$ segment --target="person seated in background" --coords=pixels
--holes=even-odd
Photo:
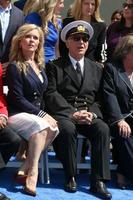
[[[61,32],[61,39],[65,42],[69,52],[66,56],[50,62],[46,65],[46,70],[48,78],[48,86],[46,94],[46,106],[49,112],[58,122],[59,130],[59,134],[54,142],[54,148],[57,156],[63,165],[65,176],[65,182],[64,189],[68,192],[76,192],[77,188],[76,179],[76,168],[77,164],[76,160],[77,136],[78,133],[82,134],[91,141],[91,175],[90,192],[98,197],[106,199],[111,199],[111,194],[107,189],[104,182],[110,180],[109,159],[109,128],[103,120],[99,102],[100,90],[99,90],[102,77],[102,69],[101,65],[84,57],[85,53],[88,48],[89,42],[93,35],[93,29],[90,24],[82,20],[78,20],[70,23],[63,28]]]
[[[106,30],[106,26],[105,22],[101,19],[100,11],[100,7],[101,1],[99,0],[74,0],[74,1],[71,7],[71,16],[63,19],[63,23],[62,27],[64,27],[69,23],[76,20],[83,20],[89,23],[90,23],[93,28],[94,32],[93,36],[90,41],[89,43],[89,47],[86,51],[85,56],[94,61],[101,62],[103,61],[103,47],[105,42]],[[65,57],[68,52],[68,50],[64,42],[59,37],[59,47],[60,55]]]
[[[113,56],[114,50],[117,44],[121,38],[121,37],[125,36],[130,33],[133,33],[133,0],[127,0],[123,3],[122,7],[123,5],[122,13],[122,17],[120,21],[117,21],[111,24],[110,25],[107,29],[106,38],[107,47],[106,51],[107,55],[107,59],[106,62],[112,62],[113,60]]]
[[[5,168],[7,163],[11,157],[12,156],[16,153],[18,149],[20,144],[21,138],[14,133],[7,125],[8,115],[7,106],[6,108],[6,103],[3,92],[2,75],[2,67],[0,63],[0,169],[1,169]]]
[[[45,63],[48,63],[50,59],[51,60],[52,60],[58,57],[59,52],[58,49],[58,42],[59,32],[62,26],[62,21],[58,16],[64,7],[64,0],[38,0],[40,1],[36,2],[36,7],[34,3],[34,8],[29,7],[30,11],[26,17],[25,18],[25,23],[28,23],[35,24],[41,27],[44,33],[44,41],[45,39],[44,46],[44,51]]]
[[[105,67],[104,80],[103,84],[104,98],[104,102],[106,114],[106,117],[111,128],[111,133],[113,138],[112,142],[113,146],[113,156],[117,165],[118,165],[117,170],[117,179],[118,187],[122,189],[126,189],[126,178],[130,179],[133,183],[133,33],[123,37],[118,43],[114,52],[114,59],[113,63],[107,63]]]
[[[9,59],[9,55],[11,44],[12,37],[14,36],[17,30],[24,22],[24,16],[21,10],[20,10],[11,3],[11,0],[0,0],[0,62],[2,63],[3,73],[3,77],[5,76],[6,68],[8,64]],[[6,81],[4,77],[4,84],[6,84]]]
[[[17,173],[16,178],[19,181],[23,180],[25,185],[24,192],[32,196],[36,196],[36,187],[38,176],[38,164],[41,153],[43,152],[54,139],[58,133],[58,129],[56,120],[49,115],[44,111],[45,107],[45,103],[43,97],[47,87],[47,79],[44,68],[44,58],[43,49],[44,35],[40,27],[33,24],[25,24],[19,28],[16,34],[13,38],[11,47],[10,58],[10,63],[7,68],[6,75],[7,83],[9,90],[7,98],[9,112],[8,127],[13,130],[28,142],[28,151],[27,156],[25,160]]]
[[[122,11],[118,10],[116,10],[112,13],[111,18],[111,23],[118,21],[120,21],[122,17]]]

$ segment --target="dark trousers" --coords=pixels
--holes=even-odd
[[[126,120],[128,124],[129,124],[132,131],[131,136],[128,138],[124,138],[119,135],[119,131],[117,126],[112,127],[111,129],[111,133],[113,137],[112,141],[113,149],[112,151],[114,162],[118,165],[117,170],[117,171],[133,181],[133,119],[131,118],[127,118]]]
[[[19,147],[19,146],[21,139],[19,136],[7,127],[6,128],[0,131],[0,152],[2,156],[5,163],[7,163],[12,155],[16,153]]]
[[[60,132],[54,142],[54,147],[57,156],[62,163],[64,168],[65,174],[66,179],[70,179],[69,178],[76,175],[76,165],[77,139],[77,134],[79,133],[83,135],[90,140],[91,146],[91,168],[92,166],[91,175],[91,179],[109,180],[110,179],[109,160],[109,138],[110,138],[109,134],[110,132],[108,126],[103,121],[99,119],[95,119],[91,125],[76,125],[73,121],[64,119],[60,119],[62,120],[58,120],[59,124],[59,128]]]

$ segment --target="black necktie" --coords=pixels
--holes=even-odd
[[[79,80],[80,84],[82,83],[82,76],[81,67],[79,62],[77,62],[76,65],[77,68],[76,68],[78,80]]]

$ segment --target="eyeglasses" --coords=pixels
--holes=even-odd
[[[82,40],[84,42],[88,42],[89,40],[89,36],[83,35],[84,36],[80,36],[76,35],[78,36],[75,35],[74,37],[74,35],[70,37],[71,39],[75,41],[79,41]]]
[[[124,8],[128,7],[126,8],[132,9],[133,7],[133,3],[127,4],[129,3],[123,3],[123,8]]]

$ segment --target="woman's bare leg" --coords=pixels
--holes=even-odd
[[[38,175],[38,165],[41,153],[42,153],[42,151],[46,149],[50,143],[54,140],[55,136],[55,132],[52,131],[48,128],[43,131],[33,135],[33,136],[30,137],[29,142],[28,157],[27,155],[29,163],[28,176],[26,180],[26,188],[30,189],[30,191],[36,191],[36,187]]]

